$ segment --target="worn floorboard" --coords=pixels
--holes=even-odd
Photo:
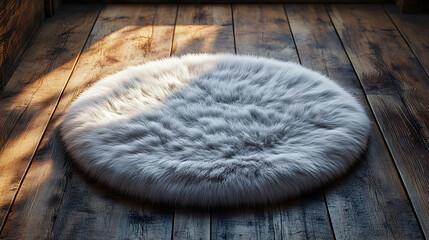
[[[4,219],[0,235],[1,239],[266,239],[423,239],[428,236],[429,195],[428,110],[428,45],[425,16],[404,16],[392,5],[286,5],[244,4],[224,5],[154,5],[132,4],[99,6],[91,5],[77,5],[62,7],[55,17],[45,21],[36,38],[0,97],[0,218]],[[200,52],[214,53],[221,52],[267,56],[282,60],[297,62],[328,75],[359,99],[372,119],[373,128],[367,152],[350,173],[317,191],[274,206],[250,208],[199,210],[158,206],[122,196],[105,188],[86,176],[70,162],[58,135],[58,126],[69,105],[79,94],[101,78],[126,67],[162,57]]]

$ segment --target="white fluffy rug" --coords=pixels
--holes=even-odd
[[[116,190],[151,202],[166,203],[182,206],[204,207],[250,205],[273,203],[312,189],[345,172],[358,158],[366,146],[370,124],[365,112],[355,99],[327,77],[298,65],[260,57],[220,54],[216,55],[189,55],[165,59],[130,68],[103,79],[81,95],[68,110],[60,129],[66,148],[76,163],[92,177]]]

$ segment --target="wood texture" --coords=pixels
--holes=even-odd
[[[405,239],[423,239],[412,209],[408,204],[408,200],[389,154],[375,123],[374,118],[372,122],[374,131],[370,139],[368,152],[360,158],[360,164],[353,169],[350,175],[341,179],[339,184],[328,187],[325,191],[327,203],[335,236],[339,239],[362,239],[366,238]],[[312,69],[318,70],[334,79],[347,90],[357,96],[363,105],[367,106],[368,116],[372,115],[367,103],[362,89],[326,11],[324,5],[286,5],[286,9],[299,54],[303,65]],[[364,199],[365,205],[361,204]],[[391,199],[395,199],[394,203]]]
[[[45,16],[44,9],[44,0],[9,0],[9,1],[0,1],[0,83],[0,91],[4,88],[10,76],[9,76],[13,71],[14,66],[27,48],[36,34],[39,27]]]
[[[212,239],[262,239],[266,240],[273,239],[281,239],[281,225],[280,227],[281,220],[279,212],[274,212],[270,209],[259,208],[257,209],[236,209],[218,210],[212,214]]]
[[[209,53],[222,52],[226,52],[235,53],[234,45],[231,9],[230,5],[180,5],[178,12],[175,30],[174,40],[172,48],[172,53],[175,55],[179,55],[188,53],[205,52]]]
[[[384,112],[373,103],[374,98],[368,98],[378,123],[383,131],[383,136],[388,144],[392,155],[426,237],[429,237],[429,191],[428,184],[429,174],[428,167],[429,151],[427,147],[429,119],[428,103],[429,99],[428,91],[429,82],[428,77],[386,14],[383,13],[381,6],[375,5],[355,5],[349,6],[335,5],[329,7],[329,13],[356,72],[367,94],[376,96],[391,95],[402,101],[385,101],[383,106]],[[400,119],[392,109],[402,109]],[[392,123],[394,127],[388,131],[384,129]],[[392,115],[386,118],[381,118],[386,112]]]
[[[397,7],[393,5],[385,5],[384,7],[398,29],[422,65],[428,76],[429,74],[429,14],[405,14],[401,13]]]
[[[176,10],[175,6],[127,6],[107,7],[100,16],[85,46],[84,51],[66,88],[55,112],[50,125],[32,165],[28,172],[28,181],[24,181],[10,216],[4,230],[6,238],[13,236],[23,236],[23,238],[47,238],[47,234],[51,234],[52,238],[79,236],[83,238],[109,238],[113,236],[131,237],[140,236],[149,237],[154,235],[171,237],[172,219],[172,211],[153,208],[122,199],[114,194],[104,193],[104,188],[88,184],[85,177],[76,174],[79,170],[71,169],[56,132],[56,127],[61,121],[61,116],[76,96],[101,77],[123,68],[130,64],[137,64],[151,59],[169,55],[174,22]],[[104,67],[109,63],[109,68]]]
[[[172,239],[193,239],[208,240],[210,239],[211,223],[211,217],[210,212],[205,210],[200,210],[184,209],[176,208],[175,211],[173,231],[173,235]]]
[[[274,58],[285,61],[299,62],[295,46],[290,31],[287,19],[284,12],[282,5],[234,5],[233,11],[234,15],[234,21],[235,37],[237,53],[244,54],[250,54]]]
[[[45,10],[46,16],[51,17],[58,11],[61,5],[62,1],[63,0],[45,0]]]
[[[0,128],[1,132],[0,145],[0,217],[2,225],[11,204],[16,194],[18,188],[54,110],[77,58],[83,46],[98,13],[98,9],[91,6],[79,6],[72,6],[59,13],[57,17],[46,21],[34,42],[0,97],[2,103],[0,107]]]

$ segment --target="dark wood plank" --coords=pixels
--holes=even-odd
[[[280,211],[274,212],[270,209],[261,208],[257,209],[241,209],[235,210],[231,209],[225,210],[217,210],[212,217],[212,239],[266,239],[264,240],[273,239],[281,239],[281,218],[279,212]]]
[[[266,208],[265,211],[256,211],[249,210],[241,215],[224,213],[213,216],[213,226],[217,226],[219,230],[213,232],[214,236],[227,236],[240,235],[250,237],[254,234],[257,239],[279,239],[281,235],[285,239],[329,239],[333,238],[330,229],[329,219],[322,193],[317,191],[312,196],[306,196],[297,201],[280,204],[272,208]],[[293,38],[289,28],[288,21],[282,5],[234,5],[234,17],[235,39],[238,54],[256,54],[261,56],[272,57],[281,60],[299,62]]]
[[[192,53],[199,53],[204,52],[208,53],[225,52],[234,52],[234,47],[232,21],[231,8],[229,5],[180,5],[178,11],[172,51],[173,55],[178,55]],[[176,209],[173,230],[173,239],[210,239],[210,212],[197,210],[185,209]]]
[[[329,13],[357,74],[367,94],[374,95],[394,95],[402,101],[404,113],[408,122],[398,121],[394,123],[394,131],[385,131],[383,125],[390,125],[394,116],[380,120],[383,113],[371,103],[371,98],[368,99],[373,109],[379,125],[383,131],[384,137],[390,148],[392,155],[426,237],[429,237],[429,193],[427,181],[429,170],[420,168],[429,160],[427,142],[429,136],[428,128],[429,124],[429,112],[427,106],[429,99],[429,82],[428,77],[395,27],[380,5],[334,5],[329,7]],[[395,109],[398,103],[392,102],[385,102],[386,111],[393,114],[390,109]],[[417,135],[400,135],[396,132],[408,132],[410,123]]]
[[[384,7],[398,29],[413,51],[413,52],[419,60],[428,75],[429,75],[429,14],[405,14],[401,13],[399,8],[392,4],[388,5],[384,5]]]
[[[39,27],[45,16],[44,9],[44,0],[9,0],[9,1],[0,1],[0,83],[0,91],[4,88],[9,78],[9,74],[13,72],[13,68],[17,61],[27,48],[34,37]]]
[[[335,80],[341,86],[353,95],[360,95],[364,94],[359,81],[357,78],[353,68],[330,21],[329,17],[323,5],[285,5],[285,7],[296,44],[297,50],[302,64],[309,68],[322,73]]]
[[[330,221],[328,216],[328,212],[325,205],[325,200],[322,191],[316,191],[311,195],[305,195],[292,201],[287,202],[281,206],[274,208],[275,212],[280,207],[281,225],[281,233],[282,239],[336,239],[331,231]]]
[[[180,5],[178,12],[173,45],[172,52],[175,55],[179,55],[189,53],[196,53],[205,52],[209,53],[222,52],[227,52],[234,53],[234,47],[232,21],[231,9],[230,5]]]
[[[412,209],[409,205],[407,196],[402,187],[400,180],[381,136],[373,119],[373,127],[376,131],[372,134],[367,154],[361,158],[359,165],[351,171],[351,175],[340,180],[325,192],[328,208],[331,218],[335,235],[339,239],[357,239],[372,238],[401,239],[422,239],[422,235]],[[368,115],[372,116],[362,89],[332,24],[324,5],[286,5],[287,13],[300,57],[303,65],[321,72],[331,77],[348,91],[358,97],[361,102],[367,109]]]
[[[396,0],[396,3],[403,13],[419,13],[427,11],[429,8],[429,4],[427,1],[423,0]]]
[[[206,239],[210,239],[210,231],[211,225],[210,212],[205,210],[199,210],[183,209],[177,208],[179,209],[175,209],[175,213],[173,231],[173,235],[172,239],[198,239],[202,240]]]
[[[99,8],[95,6],[87,6],[78,5],[70,6],[59,13],[57,17],[47,20],[43,25],[37,37],[1,95],[0,118],[0,129],[1,133],[0,144],[0,212],[1,226],[3,226],[4,220],[16,194],[18,188],[54,110],[61,94],[73,69],[77,57],[80,53],[98,14]]]
[[[290,31],[289,27],[282,5],[234,5],[233,11],[234,15],[234,24],[237,53],[256,55],[274,58],[285,61],[299,62],[299,61]]]
[[[79,169],[71,168],[70,162],[65,155],[59,138],[56,132],[56,128],[61,121],[61,117],[69,105],[77,95],[103,76],[112,73],[129,65],[137,64],[152,59],[169,55],[176,11],[176,6],[139,6],[127,5],[107,7],[100,16],[85,46],[84,50],[64,92],[40,146],[17,197],[11,213],[5,226],[6,238],[18,237],[44,239],[50,237],[54,238],[78,236],[84,238],[108,239],[115,235],[121,238],[153,237],[157,236],[170,238],[172,225],[172,211],[159,209],[146,205],[142,206],[139,201],[126,200],[95,184],[89,184],[86,177],[79,175]]]

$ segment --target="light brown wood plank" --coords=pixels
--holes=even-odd
[[[429,75],[429,14],[402,14],[398,7],[392,4],[388,5],[384,5],[384,7],[398,29],[413,51],[413,52],[419,60],[428,75]]]
[[[234,47],[231,9],[231,5],[181,5],[179,6],[172,51],[173,55],[179,55],[189,53],[196,53],[205,52],[209,53],[220,52],[227,52],[234,53]]]
[[[178,14],[176,24],[172,54],[177,55],[192,53],[199,53],[234,52],[234,47],[231,8],[231,5],[179,5]],[[176,209],[173,230],[173,239],[210,239],[210,212],[202,210],[180,209]]]
[[[260,221],[261,223],[254,222],[256,226],[263,226],[268,227],[262,233],[258,233],[257,237],[261,239],[268,238],[277,239],[281,236],[286,239],[293,238],[300,239],[304,237],[308,239],[329,239],[333,237],[331,234],[329,220],[322,193],[316,190],[316,193],[302,198],[298,201],[290,202],[279,204],[272,208],[265,209],[266,213],[253,216],[254,219],[247,219],[251,217],[250,212],[241,217],[242,223],[238,219],[234,219],[234,215],[228,216],[225,212],[222,216],[213,218],[213,222],[218,221],[221,230],[220,235],[234,235],[234,230],[236,235],[251,236],[246,233],[253,234],[254,225],[246,225],[246,221]],[[256,54],[262,56],[275,58],[280,60],[298,62],[299,60],[292,35],[290,31],[288,21],[282,5],[234,5],[234,16],[235,38],[236,46],[238,54]],[[274,226],[278,225],[278,229],[272,227],[272,232],[269,232],[270,221]],[[231,226],[236,223],[237,227]]]
[[[372,237],[394,239],[418,239],[422,238],[417,221],[409,204],[407,197],[385,145],[382,136],[377,130],[376,121],[372,119],[372,126],[375,130],[368,145],[368,153],[360,158],[361,163],[352,170],[350,175],[342,178],[337,183],[328,188],[325,194],[335,236],[339,239],[360,239]],[[324,6],[320,5],[286,5],[287,13],[300,57],[303,65],[327,74],[348,91],[356,95],[367,109],[368,115],[373,117],[358,79],[337,35]],[[389,197],[397,201],[390,202]]]
[[[172,211],[153,208],[147,205],[142,206],[139,201],[127,200],[95,184],[90,184],[91,180],[79,174],[79,169],[71,168],[70,159],[67,159],[56,130],[61,121],[61,117],[78,94],[102,77],[128,66],[144,62],[148,60],[169,55],[176,11],[176,6],[137,6],[129,5],[121,6],[115,5],[105,9],[99,17],[59,103],[51,122],[20,190],[5,228],[8,233],[7,237],[16,236],[20,238],[37,238],[42,239],[50,237],[55,238],[62,238],[78,236],[85,238],[109,239],[114,236],[120,238],[153,237],[154,235],[171,237],[172,219]]]
[[[99,8],[94,6],[84,6],[70,6],[59,13],[55,18],[49,19],[44,23],[37,37],[1,95],[0,122],[2,135],[0,141],[2,147],[0,151],[0,217],[2,226],[8,211],[16,194],[18,188],[48,123],[60,97],[77,58],[86,40],[98,14]]]
[[[426,165],[429,158],[427,145],[424,141],[428,139],[429,112],[427,106],[429,101],[428,88],[429,81],[426,74],[384,11],[379,5],[334,5],[329,7],[329,13],[343,43],[346,51],[367,94],[380,96],[385,95],[392,95],[401,100],[403,114],[407,122],[399,121],[391,109],[398,109],[399,102],[384,101],[384,110],[377,108],[373,98],[368,98],[369,102],[398,169],[423,230],[427,238],[429,231],[429,205],[427,199],[429,199],[428,182],[428,171],[420,166]],[[398,135],[397,132],[404,133],[410,130],[411,126],[414,134],[406,134]],[[381,118],[386,112],[393,115],[386,118]],[[394,124],[394,129],[386,130],[392,123]]]

